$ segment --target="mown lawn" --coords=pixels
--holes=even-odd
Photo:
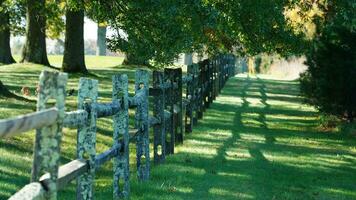
[[[186,136],[184,144],[177,147],[177,154],[168,157],[166,163],[152,168],[150,181],[143,183],[137,181],[134,168],[134,145],[131,149],[132,156],[131,179],[131,199],[277,199],[356,199],[356,138],[335,130],[327,132],[319,130],[319,114],[311,107],[301,104],[301,99],[298,95],[298,83],[293,81],[277,81],[264,76],[248,77],[241,75],[230,80],[220,95],[191,134]],[[29,182],[34,132],[18,137],[0,140],[0,199],[5,199]],[[16,65],[0,66],[0,78],[12,91],[19,93],[23,85],[35,88],[42,65]],[[106,65],[93,59],[93,63],[88,65],[91,73],[90,77],[99,80],[100,102],[109,102],[111,95],[111,75],[115,73],[126,73],[130,76],[132,90],[135,69],[112,65],[110,63],[121,63],[110,60],[115,58],[107,58]],[[108,162],[97,174],[95,185],[95,199],[112,199],[112,165]],[[11,99],[0,99],[0,118],[4,118],[30,112],[35,108],[35,104]],[[98,153],[110,148],[112,141],[111,118],[104,118],[98,122],[97,149]],[[62,146],[62,164],[75,158],[76,130],[65,129]],[[75,188],[73,184],[60,193],[60,199],[75,199]],[[82,74],[70,75],[69,88],[77,88],[78,79]],[[76,109],[76,96],[67,97],[67,110]]]

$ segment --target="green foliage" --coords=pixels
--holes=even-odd
[[[314,41],[314,45],[312,49],[307,55],[307,61],[308,69],[301,78],[301,87],[303,94],[306,98],[307,102],[318,107],[321,111],[351,120],[356,117],[356,53],[356,24],[356,13],[351,11],[356,8],[356,0],[340,0],[332,4],[333,8],[321,30],[320,34]]]
[[[115,51],[119,50],[127,53],[139,60],[146,61],[152,59],[160,63],[171,63],[178,55],[181,51],[191,51],[196,41],[195,37],[202,32],[193,33],[193,24],[199,21],[197,19],[201,1],[192,1],[181,3],[174,1],[128,1],[122,4],[118,3],[117,7],[112,9],[115,10],[107,16],[107,20],[110,26],[117,30],[122,29],[126,35],[123,35],[118,32],[114,37],[109,40],[109,48]],[[107,7],[112,7],[109,3]]]
[[[9,14],[10,22],[10,29],[12,34],[17,35],[23,35],[25,32],[25,26],[23,22],[25,18],[26,13],[25,4],[24,6],[25,0],[1,0],[0,3],[0,12]],[[5,24],[0,24],[0,28],[4,28]]]
[[[286,20],[284,13],[284,9],[290,5],[290,2],[285,0],[258,0],[246,1],[240,0],[242,1],[217,1],[216,7],[223,12],[229,22],[227,23],[231,30],[231,38],[235,43],[239,49],[240,52],[250,55],[255,55],[261,53],[273,53],[275,52],[287,56],[291,54],[301,53],[306,44],[301,35],[295,35]]]
[[[37,9],[41,10],[42,14],[46,16],[46,33],[48,37],[52,39],[59,38],[64,29],[64,21],[62,17],[63,15],[63,4],[56,0],[47,0],[44,8],[41,4]],[[0,5],[0,11],[9,13],[10,17],[10,30],[13,35],[24,35],[26,26],[26,0],[4,0]]]
[[[47,17],[46,24],[46,31],[47,37],[51,38],[52,39],[56,39],[61,37],[63,32],[65,28],[65,23],[63,18],[64,8],[63,3],[59,3],[59,1],[55,0],[47,0],[46,3],[46,7],[44,12],[45,12]]]
[[[109,40],[109,48],[114,51],[122,51],[133,55],[143,60],[154,60],[156,64],[168,64],[182,52],[202,52],[212,55],[224,52],[231,52],[244,55],[255,55],[265,51],[269,53],[276,52],[286,56],[302,52],[307,45],[302,34],[295,34],[292,28],[287,22],[284,15],[284,9],[291,3],[285,0],[251,1],[221,1],[207,0],[181,1],[164,1],[160,0],[154,1],[104,1],[96,0],[100,12],[109,24],[117,30],[117,34]],[[123,31],[125,34],[120,33],[119,30]]]
[[[315,1],[313,0],[302,0],[304,1],[296,0],[291,0],[291,5],[285,9],[285,15],[289,25],[292,27],[294,32],[298,34],[303,34],[308,40],[312,40],[316,36],[317,32],[317,27],[321,25],[325,19],[325,16],[328,11],[328,1],[324,0]]]

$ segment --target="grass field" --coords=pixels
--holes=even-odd
[[[204,119],[195,128],[192,134],[187,135],[184,144],[177,147],[177,154],[168,157],[166,163],[152,168],[150,181],[138,184],[133,164],[131,178],[131,199],[240,199],[356,199],[356,138],[336,130],[327,132],[319,130],[319,114],[311,107],[301,104],[297,82],[273,80],[266,76],[250,77],[241,75],[229,80],[222,93],[204,115]],[[0,199],[5,199],[29,182],[34,132],[19,137],[0,140]],[[109,102],[111,95],[111,75],[115,73],[128,73],[132,88],[134,69],[117,66],[121,62],[115,58],[104,58],[100,61],[94,58],[87,62],[92,77],[99,80],[100,102]],[[13,91],[18,94],[24,84],[34,90],[38,76],[43,67],[38,65],[16,65],[0,66],[0,79]],[[95,199],[112,199],[112,163],[107,163],[97,174],[95,185]],[[3,98],[0,101],[0,119],[34,111],[35,103]],[[99,119],[98,127],[97,144],[98,154],[111,147],[112,141],[111,118]],[[75,158],[76,131],[65,129],[62,146],[62,164]],[[73,184],[60,193],[60,199],[66,200],[75,199],[75,188]],[[78,79],[82,74],[70,75],[68,88],[77,88]],[[76,109],[76,96],[67,97],[67,110]],[[132,145],[131,151],[133,160],[135,151]]]

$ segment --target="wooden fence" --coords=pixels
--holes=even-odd
[[[37,106],[37,112],[10,119],[0,120],[0,138],[14,136],[36,128],[36,134],[31,182],[11,197],[10,200],[25,200],[57,199],[57,192],[62,189],[70,182],[75,179],[77,180],[77,194],[76,199],[93,199],[93,186],[95,178],[95,171],[108,161],[113,160],[113,199],[128,198],[130,193],[129,170],[129,142],[136,142],[137,175],[139,180],[148,180],[150,175],[149,128],[153,128],[153,138],[154,164],[163,163],[166,156],[174,153],[175,144],[183,142],[185,133],[190,133],[198,120],[203,117],[203,113],[210,105],[217,96],[230,76],[235,75],[235,58],[230,55],[225,55],[188,66],[187,75],[182,76],[182,68],[166,68],[162,71],[153,71],[153,85],[149,88],[149,71],[143,70],[136,70],[135,77],[135,95],[131,97],[128,94],[128,77],[124,74],[117,74],[112,77],[113,90],[111,103],[98,103],[98,81],[82,77],[79,82],[78,99],[78,109],[71,112],[65,112],[65,104],[67,73],[43,71],[40,76]],[[101,154],[96,154],[96,122],[99,118],[113,116],[113,147]],[[77,159],[63,165],[59,166],[62,127],[77,129]],[[135,129],[129,130],[129,115],[127,111],[131,108],[135,109]],[[153,115],[149,116],[149,96],[153,97]],[[49,100],[55,100],[55,106],[50,108],[46,107]],[[185,98],[183,91],[185,86]]]

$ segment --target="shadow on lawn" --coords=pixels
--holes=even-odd
[[[134,167],[131,162],[131,199],[246,199],[356,199],[356,169],[355,140],[339,134],[320,132],[316,129],[318,121],[317,117],[318,113],[311,109],[302,105],[297,82],[281,81],[253,78],[236,77],[230,80],[226,85],[221,95],[206,112],[204,118],[194,130],[193,134],[187,135],[184,146],[178,146],[178,153],[168,157],[166,163],[152,168],[151,180],[144,183],[139,183],[136,178]],[[95,199],[112,199],[112,164],[108,163],[97,173],[95,187]],[[0,159],[0,166],[8,165],[2,172],[0,183],[4,183],[1,189],[6,190],[4,195],[0,194],[0,200],[15,192],[14,187],[5,185],[10,182],[17,185],[24,185],[28,180],[28,176],[13,177],[15,168],[24,166],[17,166],[9,161]],[[111,98],[110,86],[111,82],[110,75],[122,72],[120,68],[116,71],[93,70],[103,87],[100,96],[109,99]],[[106,125],[110,120],[103,120],[98,128],[98,133],[103,137],[112,135],[111,131]],[[75,199],[75,187],[67,187],[60,195],[60,199]],[[28,148],[20,148],[19,144],[15,144],[6,148],[10,151],[15,151],[25,155]],[[134,70],[122,71],[129,74],[129,80],[134,80]],[[68,162],[69,158],[64,157],[62,163]],[[30,168],[19,170],[25,172]],[[109,141],[101,142],[109,145]],[[75,80],[80,76],[73,76]]]
[[[236,78],[229,81],[221,96],[223,99],[229,96],[243,100],[239,103],[221,104],[218,99],[208,111],[199,125],[192,134],[187,137],[186,143],[177,154],[168,158],[166,164],[153,168],[151,181],[144,185],[134,184],[132,194],[134,199],[356,199],[355,185],[356,171],[355,153],[350,150],[356,143],[349,138],[336,133],[317,132],[317,113],[310,109],[305,110],[301,107],[290,106],[291,103],[300,104],[300,99],[297,98],[298,85],[292,82],[282,82],[252,78]],[[259,102],[249,102],[258,97],[248,95],[250,87],[259,92],[258,98]],[[278,99],[268,97],[272,94],[279,94],[288,95],[288,98]],[[271,99],[281,101],[280,105],[272,105],[268,103]],[[270,118],[274,116],[282,115],[282,118]],[[250,116],[245,113],[254,114]]]

